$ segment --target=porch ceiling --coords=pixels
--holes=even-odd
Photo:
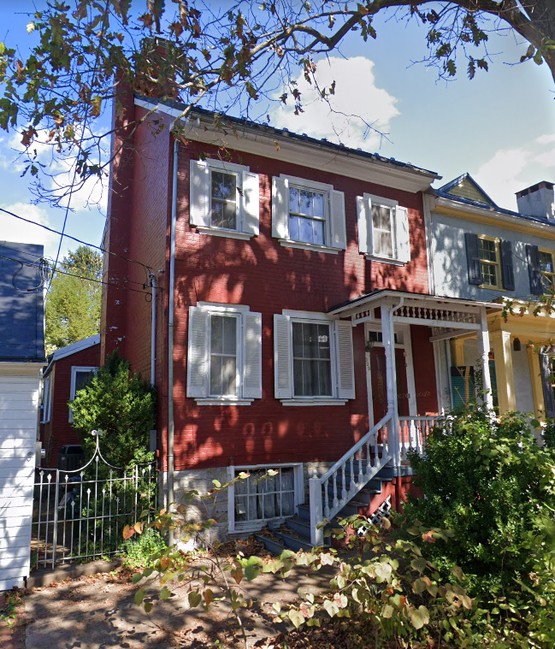
[[[375,322],[380,320],[378,309],[382,307],[388,307],[392,309],[394,323],[423,325],[444,330],[443,336],[452,337],[460,334],[461,330],[472,331],[477,331],[481,329],[481,316],[483,312],[501,311],[504,305],[496,303],[476,301],[391,290],[381,290],[366,294],[343,304],[331,308],[327,313],[341,317],[351,317],[353,326],[365,322]]]

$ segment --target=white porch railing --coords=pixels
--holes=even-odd
[[[311,543],[315,546],[323,546],[324,536],[323,524],[325,520],[331,520],[388,462],[399,467],[407,458],[409,449],[421,454],[425,451],[426,438],[438,417],[431,416],[399,417],[398,441],[399,457],[394,457],[395,441],[391,425],[393,417],[389,413],[379,421],[372,429],[323,475],[310,478],[309,489]]]
[[[409,450],[421,455],[425,452],[426,440],[435,423],[440,418],[437,416],[399,416],[399,436],[400,458],[401,462],[406,461]]]
[[[383,418],[321,477],[314,476],[309,481],[311,543],[315,546],[322,546],[324,537],[323,521],[332,519],[392,458],[389,450],[390,446],[390,424],[392,417],[389,413]]]

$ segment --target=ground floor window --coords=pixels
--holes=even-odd
[[[259,529],[269,522],[281,520],[294,515],[296,505],[302,502],[302,465],[279,466],[275,467],[267,466],[232,468],[232,477],[249,476],[237,480],[230,489],[230,531],[235,531]]]

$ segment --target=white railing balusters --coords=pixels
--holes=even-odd
[[[424,452],[426,438],[438,417],[432,416],[399,417],[399,426],[397,431],[392,431],[391,426],[392,415],[386,415],[338,461],[322,476],[313,476],[309,481],[311,543],[315,546],[323,545],[323,522],[332,518],[389,462],[393,459],[389,449],[397,447],[393,436],[398,436],[399,446],[402,461],[406,461],[410,449],[420,454]],[[351,473],[348,487],[347,485],[347,470]],[[358,468],[355,475],[355,468],[358,463]],[[341,479],[341,487],[337,486]],[[339,498],[339,488],[342,494]]]

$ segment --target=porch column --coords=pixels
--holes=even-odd
[[[484,404],[489,411],[493,411],[493,403],[491,383],[491,379],[489,369],[489,355],[490,345],[487,318],[486,310],[482,307],[480,310],[480,330],[478,333],[478,349],[480,354],[484,396]]]
[[[512,356],[511,336],[510,332],[501,330],[491,334],[491,339],[495,362],[495,368],[497,380],[497,389],[500,413],[504,413],[516,410],[516,397],[514,385],[513,354]]]
[[[389,450],[392,455],[394,467],[399,469],[401,462],[400,454],[399,423],[396,373],[393,311],[397,304],[386,303],[382,303],[381,308],[381,318],[382,340],[385,352],[386,368],[387,414],[391,414],[391,418],[389,434]]]

